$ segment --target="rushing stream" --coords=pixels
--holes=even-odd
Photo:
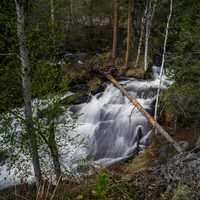
[[[79,131],[80,135],[86,135],[88,143],[86,147],[86,154],[94,160],[96,164],[99,164],[105,166],[109,166],[115,163],[126,159],[134,155],[146,147],[148,137],[151,131],[151,127],[145,117],[135,108],[133,106],[125,96],[123,96],[119,90],[111,84],[109,84],[103,93],[100,93],[92,97],[90,102],[78,106],[74,106],[71,110],[79,114],[80,114],[79,121]],[[154,109],[155,98],[159,82],[158,76],[159,72],[158,68],[153,67],[153,80],[149,81],[139,81],[135,79],[123,81],[120,82],[128,91],[131,96],[137,99],[150,114],[153,115]],[[165,88],[171,83],[164,78],[162,87]]]
[[[69,131],[66,132],[63,126],[58,126],[57,131],[58,142],[59,142],[60,157],[61,165],[69,169],[77,167],[77,163],[82,159],[89,160],[89,163],[106,166],[109,166],[117,162],[125,160],[130,157],[133,156],[146,147],[148,137],[151,132],[151,127],[145,117],[131,105],[127,98],[120,93],[120,91],[111,84],[108,84],[104,92],[96,94],[89,102],[79,105],[72,106],[61,118],[66,119],[69,115],[69,113],[75,113],[78,117],[76,127],[69,134]],[[157,67],[153,67],[153,79],[148,81],[132,79],[121,81],[121,83],[128,91],[131,96],[137,99],[150,114],[153,115],[156,92],[159,84],[159,80],[158,77],[159,71]],[[20,170],[15,167],[9,170],[6,163],[2,164],[0,162],[0,188],[18,183],[20,182],[20,178],[16,178],[15,176]],[[30,160],[28,160],[28,167],[32,175],[28,175],[28,181],[33,180],[33,172],[31,166]],[[164,76],[162,88],[166,88],[172,83],[165,78]],[[52,168],[49,160],[46,164],[49,167],[43,166],[43,169]],[[42,157],[48,160],[48,156],[43,154]],[[26,156],[22,155],[23,164]],[[68,138],[69,135],[73,135],[73,139]],[[70,124],[70,120],[66,122]],[[17,131],[21,128],[17,127]]]

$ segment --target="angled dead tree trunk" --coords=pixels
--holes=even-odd
[[[132,20],[133,12],[133,0],[129,0],[128,3],[128,16],[127,31],[127,41],[125,60],[124,68],[127,69],[128,67],[129,60],[130,56],[130,51],[131,45],[133,38],[132,39],[133,33],[133,18]]]
[[[41,131],[39,127],[37,130],[39,135],[46,144],[48,147],[50,151],[51,157],[53,164],[53,166],[57,181],[58,180],[62,180],[62,172],[60,163],[60,159],[58,147],[56,142],[56,138],[55,134],[56,130],[55,123],[54,119],[50,119],[52,120],[48,121],[48,129],[44,132]],[[48,132],[48,134],[45,133]]]
[[[34,131],[32,116],[31,92],[31,82],[30,71],[29,60],[27,44],[25,30],[25,1],[23,0],[15,0],[16,7],[17,23],[17,31],[19,46],[20,53],[21,67],[21,74],[23,90],[23,95],[25,107],[24,111],[25,117],[26,134],[28,135],[30,155],[31,155],[34,170],[36,181],[39,184],[42,178],[40,166],[38,153],[38,149],[36,135]]]
[[[157,121],[158,114],[157,111],[158,113],[158,107],[159,99],[162,83],[162,79],[164,70],[165,58],[167,44],[169,29],[169,27],[172,15],[173,9],[173,0],[170,0],[170,10],[167,23],[166,28],[165,38],[164,43],[163,49],[162,62],[161,66],[160,75],[159,80],[160,78],[159,85],[157,92],[156,100],[155,111],[154,117]]]
[[[164,136],[167,141],[170,142],[179,153],[183,151],[182,150],[180,146],[159,124],[155,119],[151,116],[150,115],[142,106],[138,101],[129,95],[125,88],[124,88],[110,75],[106,75],[107,79],[111,81],[113,84],[114,85],[120,90],[122,94],[126,96],[129,100],[138,110],[139,111],[146,117],[151,125],[156,128],[156,129],[160,134]]]
[[[114,17],[113,32],[113,38],[112,53],[112,65],[115,65],[116,56],[117,52],[117,39],[118,23],[118,0],[114,0]]]
[[[55,121],[51,122],[49,129],[49,136],[48,145],[50,150],[53,163],[54,167],[54,170],[56,175],[56,179],[58,180],[60,179],[62,175],[60,163],[59,158],[59,154],[56,141],[55,134],[55,127],[54,122]]]

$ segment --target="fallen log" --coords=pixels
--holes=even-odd
[[[182,150],[179,144],[169,135],[155,119],[147,112],[137,100],[130,96],[125,88],[121,86],[119,82],[116,80],[115,80],[113,76],[108,74],[105,74],[106,78],[111,81],[113,85],[117,87],[121,92],[122,94],[126,96],[129,100],[138,110],[139,111],[147,118],[149,122],[159,133],[165,137],[168,142],[172,143],[172,144],[178,153],[182,152]]]

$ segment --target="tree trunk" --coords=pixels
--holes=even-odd
[[[144,61],[144,70],[146,71],[148,68],[148,56],[149,44],[149,40],[151,29],[152,22],[155,10],[156,4],[156,0],[153,4],[153,8],[152,5],[152,1],[150,1],[148,8],[147,14],[146,16],[146,20],[145,35],[145,46]]]
[[[94,2],[95,1],[91,0],[89,4],[89,26],[92,27],[94,26],[93,19],[93,14]]]
[[[54,33],[55,23],[55,13],[54,0],[50,0],[51,14],[51,23],[52,29],[52,33]]]
[[[159,99],[162,83],[162,78],[164,70],[165,58],[167,44],[169,29],[170,21],[172,16],[173,8],[173,0],[171,0],[170,3],[170,10],[167,23],[166,28],[165,38],[164,43],[163,49],[162,62],[161,66],[160,75],[159,79],[160,79],[159,83],[159,87],[158,87],[156,99],[155,112],[154,117],[156,121],[157,119],[158,115],[157,111],[158,113],[158,107]]]
[[[51,12],[50,10],[51,14],[51,27],[52,35],[53,43],[53,47],[55,47],[55,11],[54,0],[50,0],[50,6]]]
[[[139,43],[138,47],[136,60],[135,65],[135,69],[138,65],[139,60],[141,52],[141,51],[143,40],[144,33],[145,23],[147,12],[147,6],[146,6],[143,17],[142,16],[141,25],[140,36]]]
[[[118,23],[118,0],[114,0],[114,17],[113,32],[113,39],[112,54],[112,64],[115,65],[116,56],[117,50],[117,39]]]
[[[69,0],[68,11],[68,29],[69,31],[73,23],[72,16],[72,4],[71,0]]]
[[[35,176],[37,184],[39,184],[42,178],[40,166],[38,153],[38,149],[36,135],[34,131],[32,116],[31,92],[31,82],[30,71],[29,60],[28,51],[25,32],[25,1],[19,0],[15,0],[16,7],[17,23],[17,31],[19,46],[20,54],[21,66],[22,88],[23,86],[23,95],[25,107],[24,111],[26,124],[26,131],[28,135],[29,145],[29,149],[32,160]]]
[[[144,70],[147,71],[148,67],[148,51],[149,37],[149,10],[146,17],[145,33],[145,46],[144,61]]]
[[[129,100],[138,110],[139,111],[144,115],[152,126],[155,127],[158,132],[165,137],[168,142],[172,143],[172,144],[177,151],[178,153],[182,152],[182,150],[178,143],[163,129],[155,119],[151,116],[150,115],[140,104],[137,100],[130,96],[126,90],[110,75],[106,75],[107,79],[111,81],[113,84],[114,85],[120,90],[122,94],[126,96]]]
[[[127,31],[127,45],[126,49],[125,62],[124,68],[127,69],[128,67],[129,60],[130,54],[130,50],[133,39],[132,37],[133,35],[133,18],[132,20],[133,12],[133,0],[129,0],[128,5],[128,16]]]
[[[61,170],[59,158],[59,155],[57,146],[55,136],[55,128],[54,123],[53,121],[50,125],[49,136],[49,140],[48,145],[51,152],[52,159],[54,167],[54,169],[56,176],[57,180],[60,180],[61,178],[62,173]]]

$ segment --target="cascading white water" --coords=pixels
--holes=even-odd
[[[151,131],[151,127],[144,116],[131,105],[127,98],[120,93],[120,91],[111,84],[108,84],[104,92],[98,94],[92,97],[88,103],[73,106],[62,115],[57,121],[58,125],[56,131],[56,137],[59,149],[61,166],[65,170],[77,169],[80,160],[88,159],[93,163],[104,166],[109,166],[117,162],[124,160],[134,155],[146,147],[148,137]],[[15,184],[19,184],[21,180],[30,182],[34,180],[33,171],[30,159],[28,155],[22,153],[20,149],[16,147],[13,153],[19,157],[16,163],[9,168],[9,163],[6,162],[2,164],[0,162],[0,188],[8,187]],[[149,113],[153,114],[156,92],[159,85],[159,68],[153,66],[153,80],[148,81],[132,79],[120,82],[128,90],[129,94],[138,100]],[[52,166],[50,155],[45,145],[40,147],[39,151],[42,165],[42,170],[46,175],[47,177],[51,176]],[[23,129],[21,124],[13,117],[13,121],[10,127],[10,131],[18,135]],[[39,104],[40,108],[49,105],[46,101],[35,100],[33,103],[34,112],[34,116],[37,116],[37,104]],[[75,128],[71,128],[74,123],[70,113],[77,113],[78,119]],[[163,76],[162,89],[166,88],[172,83]],[[23,109],[20,109],[20,112],[23,118]],[[9,157],[13,157],[12,153]],[[72,94],[66,94],[67,96]]]
[[[119,90],[110,84],[102,94],[98,94],[92,97],[91,101],[82,105],[80,109],[77,113],[80,114],[79,121],[80,127],[78,128],[80,135],[87,134],[87,153],[89,157],[96,161],[96,163],[106,166],[110,165],[118,161],[123,160],[135,154],[139,149],[143,149],[145,146],[147,135],[150,132],[151,128],[147,121],[145,117],[132,106],[125,96],[122,95]],[[151,86],[153,82],[126,81],[122,83],[129,91],[130,95],[137,99],[149,112],[152,112],[152,105],[154,98],[155,93],[151,89],[151,93],[146,87],[143,87],[144,83]]]
[[[124,160],[137,153],[141,150],[145,148],[148,136],[150,134],[151,128],[146,118],[136,109],[132,105],[127,98],[120,93],[120,91],[111,84],[109,84],[103,93],[100,93],[92,97],[89,103],[86,103],[78,106],[74,106],[71,110],[75,110],[76,114],[80,114],[78,131],[80,135],[84,135],[87,141],[85,151],[88,157],[95,161],[95,163],[105,166],[111,165],[122,160]],[[131,96],[137,99],[150,114],[153,115],[153,110],[156,92],[159,84],[158,76],[159,70],[155,67],[153,67],[154,74],[154,80],[148,81],[129,80],[120,82],[128,91]],[[170,83],[165,79],[162,87],[166,87]]]

